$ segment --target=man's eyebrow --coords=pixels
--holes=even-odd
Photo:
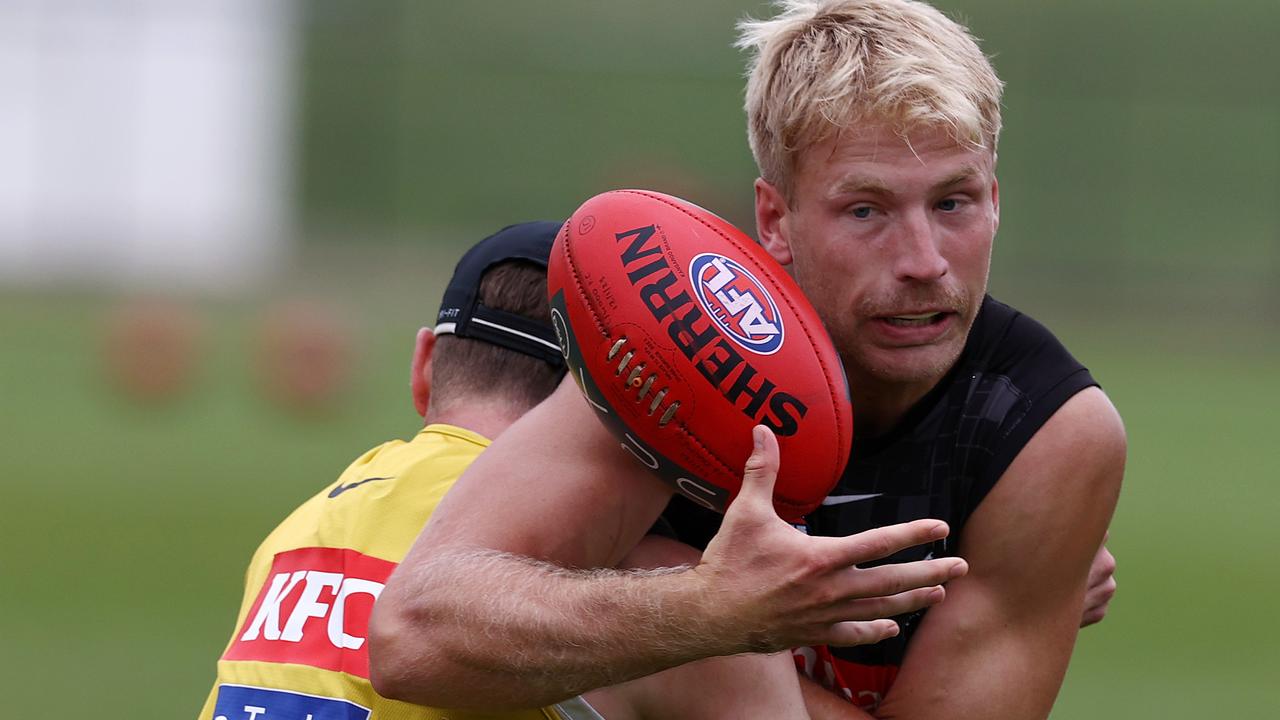
[[[892,198],[896,195],[885,183],[875,177],[860,175],[851,175],[841,180],[831,189],[829,196],[834,198],[848,194],[866,193]],[[982,171],[974,165],[966,165],[932,186],[930,191],[937,192],[971,180],[982,175]]]
[[[958,170],[943,180],[935,184],[930,190],[936,192],[946,188],[961,184],[981,175],[977,167],[970,165]]]
[[[878,179],[866,176],[848,176],[836,184],[829,193],[832,198],[847,194],[866,193],[890,197],[894,196],[893,191],[889,189],[887,185]]]

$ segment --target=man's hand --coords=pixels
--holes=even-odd
[[[968,565],[961,558],[946,558],[861,569],[858,564],[882,558],[909,547],[942,539],[950,531],[943,521],[925,520],[885,527],[842,538],[810,537],[779,518],[772,504],[772,494],[779,461],[777,440],[767,428],[758,425],[754,430],[755,449],[747,463],[741,490],[727,511],[719,533],[712,539],[695,571],[704,577],[710,603],[719,610],[712,614],[726,624],[721,633],[741,633],[743,649],[764,653],[804,645],[856,645],[876,642],[898,634],[898,625],[887,618],[941,602],[946,594],[940,584],[965,574]]]
[[[1087,591],[1085,596],[1081,627],[1087,627],[1103,620],[1108,611],[1110,602],[1116,593],[1117,585],[1114,574],[1116,569],[1116,559],[1105,546],[1106,536],[1103,544],[1099,549],[1090,568]]]

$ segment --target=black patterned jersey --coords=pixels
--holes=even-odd
[[[856,432],[847,469],[822,506],[807,517],[807,530],[812,535],[848,536],[871,528],[925,518],[945,519],[953,530],[946,540],[904,551],[883,562],[903,562],[955,554],[967,520],[1037,430],[1076,392],[1097,384],[1089,373],[1042,324],[987,295],[960,356],[949,374],[910,410],[891,432],[875,437],[859,437]],[[850,648],[807,648],[796,651],[797,664],[808,674],[863,707],[874,707],[888,690],[924,611],[898,618],[903,631],[896,637],[875,645]],[[704,546],[717,529],[719,516],[676,498],[665,515],[683,541]]]

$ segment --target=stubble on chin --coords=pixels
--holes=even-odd
[[[893,351],[881,351],[878,357],[865,359],[862,368],[879,382],[890,385],[912,385],[937,382],[948,372],[958,358],[959,350],[948,343],[946,347],[912,348]]]
[[[899,289],[895,292],[863,299],[856,308],[857,317],[870,324],[876,318],[921,308],[935,308],[955,313],[958,324],[937,343],[921,347],[887,348],[859,342],[856,329],[850,332],[850,337],[833,338],[846,361],[846,369],[853,375],[859,370],[879,382],[904,385],[938,381],[952,368],[962,351],[976,314],[973,307],[976,300],[958,286],[933,285]]]
[[[943,343],[920,347],[888,348],[860,342],[854,337],[839,337],[833,338],[844,362],[847,375],[851,383],[872,382],[884,389],[935,383],[943,378],[960,358],[968,328],[959,338],[949,335]]]

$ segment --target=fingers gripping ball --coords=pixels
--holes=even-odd
[[[553,319],[569,369],[598,415],[634,456],[696,502],[722,512],[739,490],[744,464],[752,450],[752,427],[761,423],[774,431],[780,444],[781,467],[774,493],[774,505],[784,518],[797,519],[818,506],[844,469],[852,437],[852,412],[840,360],[816,313],[784,270],[746,235],[715,215],[683,200],[651,191],[621,190],[598,195],[581,206],[560,231],[549,265],[549,285]]]

